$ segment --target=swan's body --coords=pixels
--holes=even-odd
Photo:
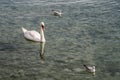
[[[58,16],[61,17],[62,15],[61,9],[60,11],[57,11],[53,10],[53,14],[54,16]]]
[[[32,30],[28,31],[28,30],[22,27],[22,30],[24,34],[24,37],[29,40],[39,42],[45,42],[44,31],[44,22],[41,22],[40,33],[34,30]]]
[[[95,75],[95,70],[96,72],[95,66],[90,66],[84,65],[84,66],[88,72],[94,73],[92,74]]]

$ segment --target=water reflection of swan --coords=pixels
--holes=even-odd
[[[22,32],[23,30],[24,36],[25,38],[32,41],[34,41],[38,42],[36,41],[41,42],[45,42],[44,31],[44,26],[45,28],[44,22],[41,22],[40,26],[41,24],[40,29],[40,35],[39,32],[35,31],[36,30],[31,30],[29,31],[26,29],[22,27]]]
[[[94,76],[95,74],[95,70],[96,72],[95,66],[91,66],[83,65],[86,69],[87,71],[93,73]]]
[[[51,10],[53,11],[53,15],[56,16],[57,16],[61,17],[62,15],[62,13],[60,9],[59,11]]]
[[[44,59],[44,52],[45,46],[45,42],[41,42],[40,45],[40,57],[43,61]]]

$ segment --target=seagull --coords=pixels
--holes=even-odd
[[[28,30],[23,27],[22,28],[23,33],[25,38],[32,41],[39,42],[45,42],[46,41],[44,35],[44,29],[45,27],[44,22],[41,22],[40,25],[40,33],[34,30]]]
[[[95,66],[91,66],[83,65],[86,69],[87,71],[93,73],[94,76],[95,74],[95,70],[96,72]]]
[[[59,11],[51,10],[53,11],[53,15],[56,16],[57,16],[61,17],[63,13],[62,13],[60,9]]]

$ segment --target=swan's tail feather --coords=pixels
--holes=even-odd
[[[22,30],[24,34],[27,30],[27,28],[26,30],[23,26],[22,29]]]

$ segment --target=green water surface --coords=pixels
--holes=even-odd
[[[0,0],[0,80],[119,80],[120,78],[120,0]],[[40,24],[41,20],[45,22],[45,36],[46,40],[44,54],[44,59],[41,58],[40,53],[40,43],[32,42],[24,39],[21,27],[24,27],[29,30],[33,30],[40,31]],[[84,70],[83,64],[92,65],[96,65],[96,75],[94,76]],[[54,16],[51,10],[62,10],[63,14],[62,17]]]

